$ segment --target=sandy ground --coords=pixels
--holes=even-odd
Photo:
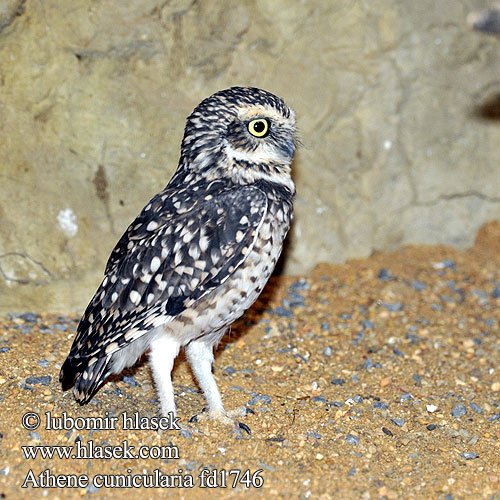
[[[122,412],[149,418],[157,415],[158,403],[146,361],[107,383],[88,406],[78,407],[70,392],[62,393],[58,381],[59,368],[69,349],[78,317],[27,314],[0,321],[0,498],[116,498],[246,498],[395,499],[500,499],[500,223],[490,223],[479,233],[475,247],[463,252],[445,247],[408,247],[391,254],[380,254],[340,266],[320,265],[305,277],[273,278],[259,302],[233,329],[216,354],[215,373],[227,409],[245,405],[254,411],[241,420],[251,428],[251,434],[208,421],[189,423],[189,419],[202,410],[204,403],[184,359],[177,361],[173,379],[182,430],[123,429]],[[93,442],[95,458],[42,458],[40,453],[54,450],[87,453]],[[104,482],[150,484],[154,479],[161,488],[97,488]],[[155,458],[118,458],[126,441],[127,453],[147,452]],[[41,416],[39,428],[28,430],[37,419],[21,417],[31,411]],[[97,453],[114,453],[117,458],[103,459]],[[49,423],[67,427],[59,430],[46,429]],[[78,481],[76,488],[60,487],[70,481]],[[115,430],[95,429],[115,422]],[[82,421],[86,417],[101,417],[101,421]],[[38,453],[37,459],[25,454]]]

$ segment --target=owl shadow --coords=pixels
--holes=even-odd
[[[500,121],[500,92],[490,96],[485,100],[476,106],[474,108],[471,114],[474,118],[485,121]]]

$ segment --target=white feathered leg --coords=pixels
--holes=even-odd
[[[159,336],[150,343],[150,364],[160,401],[162,415],[167,416],[170,411],[176,417],[176,408],[174,398],[174,393],[171,375],[174,361],[179,352],[180,347],[180,343],[167,336]]]
[[[185,348],[187,358],[195,376],[207,402],[210,413],[224,413],[224,409],[222,401],[212,370],[212,364],[214,360],[213,349],[213,345],[207,343],[202,339],[191,341]]]
[[[234,417],[242,417],[247,413],[244,407],[229,411],[224,410],[222,400],[212,370],[212,365],[214,358],[213,351],[214,341],[207,342],[202,339],[198,339],[190,342],[186,347],[186,355],[195,376],[203,392],[208,405],[209,412],[208,417],[216,419],[226,424],[231,424],[243,428],[248,432],[250,432],[248,427],[235,421]]]

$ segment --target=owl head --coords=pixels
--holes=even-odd
[[[181,166],[197,173],[204,172],[212,178],[219,176],[230,177],[235,181],[248,182],[255,181],[259,175],[269,175],[283,173],[288,174],[297,143],[295,120],[295,114],[281,98],[261,89],[250,87],[232,87],[216,93],[201,102],[188,118],[181,150]]]

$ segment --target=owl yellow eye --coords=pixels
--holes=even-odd
[[[256,119],[248,122],[248,130],[254,137],[262,138],[268,135],[269,131],[269,124],[268,120],[264,119]]]

